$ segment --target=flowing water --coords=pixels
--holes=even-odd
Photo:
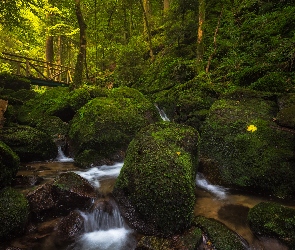
[[[201,173],[198,173],[196,180],[196,189],[197,199],[194,211],[194,215],[201,215],[219,220],[248,241],[251,250],[287,250],[287,247],[281,244],[274,239],[264,238],[257,239],[252,233],[247,224],[247,214],[250,208],[262,201],[271,200],[264,197],[234,193],[230,190],[220,186],[210,184]],[[116,203],[109,198],[112,208],[112,212],[110,213],[100,209],[89,212],[80,212],[84,219],[84,233],[73,243],[65,248],[53,246],[52,240],[49,236],[32,248],[37,250],[131,250],[135,248],[136,244],[136,233],[128,227],[121,216]],[[60,172],[73,171],[87,179],[92,185],[98,189],[100,194],[107,198],[111,194],[115,181],[124,163],[117,163],[111,166],[94,166],[86,170],[79,169],[73,163],[73,159],[67,157],[63,154],[59,154],[56,160],[51,162],[37,162],[23,168],[19,173],[25,175],[38,175],[43,177],[45,181],[54,179]],[[11,245],[21,247],[20,243],[25,239],[17,240]],[[52,224],[57,222],[48,222]]]
[[[157,104],[154,104],[163,121],[170,121],[170,120],[167,116],[163,109],[160,109]]]

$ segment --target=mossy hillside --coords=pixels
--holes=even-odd
[[[295,145],[295,139],[293,134],[283,130],[272,121],[277,111],[276,103],[262,98],[233,98],[219,100],[212,105],[209,116],[202,128],[201,134],[202,138],[201,151],[202,157],[211,159],[217,162],[219,173],[224,183],[228,185],[243,188],[250,190],[254,189],[275,195],[279,197],[286,197],[292,195],[295,187],[294,179],[295,175],[294,165],[295,161],[293,152]],[[250,125],[257,130],[251,130]]]
[[[154,124],[142,129],[136,136],[129,145],[123,167],[117,180],[114,190],[114,196],[119,195],[123,192],[125,196],[134,206],[140,215],[141,219],[147,224],[151,223],[161,235],[170,235],[179,232],[190,226],[192,218],[195,199],[195,194],[194,194],[198,152],[198,143],[199,137],[197,131],[191,127],[172,123],[163,123]]]
[[[248,249],[247,244],[246,246],[246,241],[239,236],[220,222],[214,219],[209,219],[202,216],[198,216],[194,218],[194,223],[197,227],[201,228],[203,232],[207,235],[210,241],[213,245],[214,249],[227,250],[233,250],[231,249],[240,250],[244,250]]]
[[[136,90],[128,88],[122,88],[118,89],[113,89],[108,97],[101,97],[95,98],[78,110],[71,123],[69,135],[75,148],[77,156],[85,150],[95,149],[102,157],[109,157],[114,153],[121,149],[126,149],[128,144],[133,138],[136,132],[149,124],[160,120],[160,117],[153,104],[146,99],[141,93]]]
[[[20,161],[18,155],[14,152],[12,151],[10,147],[5,144],[4,142],[0,141],[0,173],[1,171],[0,180],[0,188],[1,188],[10,184],[12,180],[16,175],[18,170]]]
[[[251,208],[248,214],[248,220],[250,227],[255,234],[261,236],[273,237],[277,238],[286,244],[291,248],[289,249],[295,249],[295,210],[291,208],[272,202],[262,202]]]
[[[29,210],[29,205],[27,200],[24,195],[17,191],[9,187],[0,190],[0,219],[1,223],[0,232],[0,239],[4,239],[6,240],[21,234],[24,232],[26,223],[28,222]]]
[[[21,161],[24,162],[34,161],[41,160],[47,160],[55,158],[57,154],[57,149],[55,144],[50,136],[38,130],[28,126],[17,126],[13,127],[4,127],[0,132],[0,139],[5,143],[19,156]]]

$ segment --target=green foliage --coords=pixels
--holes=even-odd
[[[126,197],[134,206],[144,223],[150,224],[157,229],[157,233],[164,235],[170,235],[181,231],[190,226],[191,222],[195,197],[194,193],[198,151],[198,135],[197,131],[190,127],[176,124],[163,122],[150,125],[142,129],[136,136],[129,145],[123,167],[117,180],[114,191],[115,196],[123,192]]]
[[[117,63],[116,64],[116,68],[115,75],[116,83],[124,86],[131,86],[139,80],[148,64],[144,59],[144,55],[148,52],[148,47],[146,42],[143,42],[143,37],[136,37],[131,39],[127,45],[122,45],[119,50],[116,59]]]
[[[16,175],[18,170],[20,161],[18,156],[17,156],[15,152],[13,152],[11,148],[4,143],[5,142],[0,141],[0,173],[1,171],[0,180],[0,188],[1,188],[10,184],[12,180]]]
[[[274,237],[277,238],[286,244],[292,249],[295,247],[295,238],[294,234],[295,226],[295,210],[291,208],[283,206],[279,204],[272,202],[262,202],[251,208],[248,215],[248,219],[250,227],[254,233],[260,236]]]
[[[25,230],[26,223],[28,222],[29,212],[29,205],[27,200],[24,195],[17,191],[9,187],[0,190],[0,218],[1,222],[0,233],[0,239],[6,240],[14,237],[23,233]]]
[[[232,231],[219,221],[213,219],[209,219],[202,216],[197,216],[199,217],[195,217],[194,222],[196,226],[201,228],[203,232],[207,235],[210,241],[213,245],[215,249],[230,250],[234,249],[237,250],[243,250],[248,249],[247,244],[246,246],[241,237]]]

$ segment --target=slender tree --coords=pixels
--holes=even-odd
[[[199,15],[198,22],[197,47],[197,71],[199,74],[202,70],[203,72],[203,64],[204,46],[204,41],[203,43],[204,37],[204,31],[205,13],[205,7],[206,5],[205,0],[200,0],[199,3]]]
[[[87,26],[84,20],[81,8],[81,1],[79,0],[75,0],[75,10],[78,23],[80,31],[80,36],[79,51],[77,57],[74,76],[73,88],[77,88],[81,86],[83,77],[84,65],[86,58],[86,46],[87,42],[86,37],[86,32]]]

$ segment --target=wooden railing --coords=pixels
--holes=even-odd
[[[31,58],[10,53],[2,52],[2,57],[0,54],[0,58],[8,61],[11,65],[15,72],[12,73],[29,78],[36,78],[45,80],[50,81],[54,81],[69,84],[72,82],[72,78],[71,73],[73,72],[73,68],[66,66],[56,64],[40,60]]]

